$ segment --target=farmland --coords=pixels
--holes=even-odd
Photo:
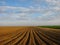
[[[19,27],[21,26],[17,26],[11,27],[13,26],[9,27],[5,26],[7,27],[0,27],[0,45],[60,45],[60,29],[56,29],[44,28],[31,26],[23,26]]]
[[[40,26],[38,27],[48,28],[59,29],[60,29],[60,26],[56,25],[58,26]]]

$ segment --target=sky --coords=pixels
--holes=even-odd
[[[0,0],[0,26],[33,26],[46,25],[60,25],[60,0]]]

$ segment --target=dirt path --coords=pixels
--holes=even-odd
[[[60,31],[56,29],[48,29],[44,28],[32,27],[23,27],[21,28],[21,27],[16,30],[12,32],[4,34],[1,33],[0,36],[0,45],[60,45]],[[12,30],[12,29],[11,28],[11,30]],[[9,32],[9,31],[8,30],[8,32]]]

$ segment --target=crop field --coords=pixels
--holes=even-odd
[[[49,28],[60,29],[60,26],[41,26],[39,27]]]
[[[0,27],[0,45],[60,45],[60,29],[56,29],[44,28],[31,26],[20,26],[22,27],[16,26],[18,27]]]

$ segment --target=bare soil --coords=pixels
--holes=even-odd
[[[0,45],[60,45],[60,30],[58,29],[53,29],[47,28],[33,27],[34,26],[30,27],[26,26],[24,27],[20,27],[16,26],[18,27],[0,27]]]

